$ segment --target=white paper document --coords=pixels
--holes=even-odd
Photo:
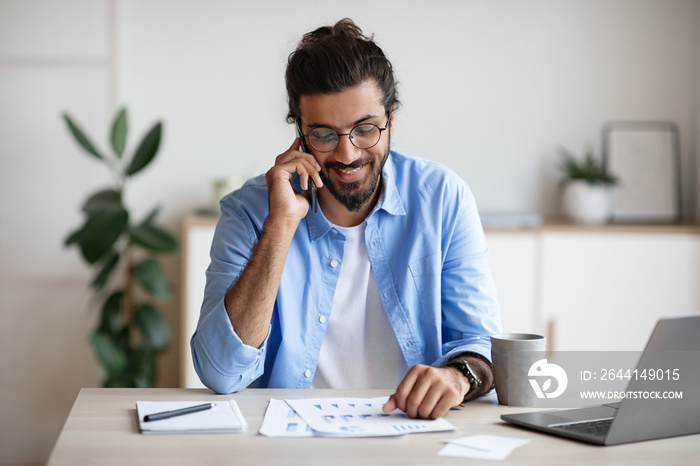
[[[291,399],[285,400],[318,436],[356,437],[379,436],[394,436],[415,433],[447,431],[455,430],[454,426],[443,418],[435,420],[414,419],[410,418],[400,410],[395,410],[390,413],[383,413],[382,408],[387,401],[388,397],[379,398],[341,398]]]
[[[263,422],[258,433],[270,437],[313,437],[314,433],[304,420],[299,417],[292,407],[289,406],[284,400],[270,399],[269,404],[264,416]]]
[[[474,435],[476,436],[465,437],[449,440],[446,446],[438,452],[438,456],[449,456],[464,457],[476,459],[499,460],[505,460],[515,448],[519,447],[528,443],[529,439],[516,438],[490,435]]]
[[[222,433],[239,432],[247,429],[247,424],[238,406],[234,400],[225,400],[221,401],[211,401],[214,405],[211,409],[149,422],[144,421],[145,416],[152,414],[180,409],[209,402],[197,401],[171,401],[167,402],[137,401],[137,411],[141,432],[145,434],[164,433]]]

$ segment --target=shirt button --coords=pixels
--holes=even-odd
[[[319,319],[319,322],[324,323],[326,322],[326,317],[323,315],[321,315]]]
[[[337,260],[333,260],[330,262],[330,266],[334,268],[336,268],[338,266],[338,262]]]
[[[330,230],[333,232],[331,233],[338,234],[338,231],[335,229]]]
[[[304,374],[305,377],[308,378],[311,376],[311,372],[310,370],[306,370]]]

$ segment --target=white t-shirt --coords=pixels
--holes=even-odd
[[[312,386],[314,388],[345,388],[349,389],[380,388],[394,389],[403,378],[408,369],[393,330],[388,320],[380,298],[374,274],[371,267],[365,242],[365,222],[355,227],[335,227],[346,235],[342,263],[331,311]]]

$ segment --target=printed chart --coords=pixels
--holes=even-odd
[[[373,436],[394,436],[415,433],[450,431],[456,428],[444,418],[434,420],[414,419],[410,418],[400,410],[396,410],[390,413],[383,413],[382,408],[387,401],[388,397],[379,398],[341,398],[335,399],[325,398],[284,400],[312,430],[314,434],[320,436],[360,437]]]
[[[284,400],[270,399],[259,433],[269,437],[311,437],[315,435],[311,429]]]

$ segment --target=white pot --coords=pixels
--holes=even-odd
[[[562,207],[564,215],[572,221],[577,223],[594,225],[607,223],[611,216],[611,198],[610,189],[604,185],[592,185],[584,181],[577,180],[566,183],[562,197]]]

